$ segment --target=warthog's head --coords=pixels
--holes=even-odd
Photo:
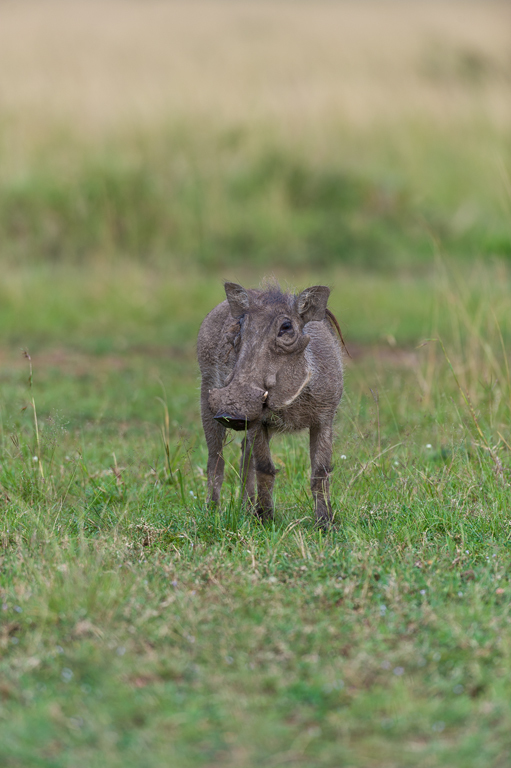
[[[325,318],[329,289],[323,286],[315,286],[305,290],[297,296],[282,293],[277,289],[263,292],[245,289],[239,285],[227,282],[224,286],[232,317],[239,322],[239,331],[234,341],[237,357],[234,369],[222,388],[210,390],[209,405],[216,420],[225,426],[237,430],[246,429],[263,417],[265,411],[280,411],[291,405],[307,385],[312,373],[308,366],[305,353],[310,337],[303,333],[304,326],[311,321],[321,321]]]

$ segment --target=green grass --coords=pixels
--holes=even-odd
[[[386,271],[430,268],[439,247],[460,259],[511,257],[509,160],[511,151],[508,133],[484,124],[447,129],[410,123],[362,132],[330,127],[321,140],[290,138],[262,126],[201,131],[188,125],[139,136],[117,136],[99,146],[80,146],[69,135],[30,151],[15,164],[9,159],[9,146],[0,147],[4,170],[0,177],[0,232],[3,262],[85,264],[115,262],[128,257],[141,263],[173,269],[184,262],[210,272],[238,267],[240,254],[258,270],[353,265]]]
[[[0,740],[3,766],[145,765],[461,766],[505,766],[511,744],[509,609],[511,556],[510,431],[511,384],[499,337],[509,338],[504,291],[482,267],[463,283],[443,275],[415,284],[404,317],[413,320],[421,284],[428,301],[420,309],[434,334],[434,305],[445,326],[445,355],[438,341],[414,348],[360,346],[347,371],[345,395],[338,418],[332,492],[337,524],[327,534],[314,529],[305,436],[275,440],[277,512],[274,524],[262,526],[240,508],[237,486],[238,441],[229,446],[223,509],[214,513],[205,507],[205,448],[198,417],[198,384],[192,344],[199,317],[218,299],[210,282],[192,276],[177,283],[140,284],[135,267],[97,284],[94,273],[58,272],[52,293],[45,270],[14,273],[4,286],[3,313],[13,319],[18,306],[20,326],[10,331],[10,354],[1,374]],[[364,281],[388,290],[372,310],[390,318],[388,284],[382,276]],[[34,327],[33,370],[13,346],[31,339],[28,328]],[[364,341],[364,319],[354,317],[355,338]],[[350,283],[362,290],[364,278],[355,272]],[[173,325],[172,318],[181,318],[182,336]]]
[[[478,768],[507,766],[510,748],[511,442],[510,314],[508,138],[482,125],[460,133],[409,125],[357,135],[340,132],[307,147],[257,129],[204,133],[179,129],[87,147],[65,138],[3,168],[0,183],[0,329],[0,764],[6,768],[98,766],[275,766],[404,768],[408,766]],[[223,296],[221,277],[256,285],[266,272],[295,287],[325,282],[354,360],[347,360],[346,389],[337,420],[332,493],[336,524],[326,533],[313,527],[306,436],[274,439],[273,452],[278,469],[275,522],[264,527],[240,507],[237,473],[239,438],[229,443],[222,509],[205,507],[205,445],[200,425],[194,344],[200,320]]]

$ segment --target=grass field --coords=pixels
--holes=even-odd
[[[0,4],[0,766],[8,768],[154,767],[507,768],[511,751],[511,380],[509,354],[511,339],[511,76],[509,7],[503,3],[338,3],[132,2],[74,3],[49,1]],[[239,438],[228,445],[223,505],[217,512],[205,507],[206,451],[199,418],[195,339],[201,319],[223,297],[222,278],[255,285],[270,274],[292,289],[325,282],[352,356],[346,359],[346,389],[337,420],[332,487],[335,524],[327,533],[313,527],[306,435],[275,439],[277,513],[273,524],[261,525],[240,507],[237,473]]]

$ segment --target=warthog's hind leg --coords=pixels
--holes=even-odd
[[[268,430],[263,424],[255,432],[254,439],[253,458],[254,458],[257,481],[257,497],[256,514],[263,520],[273,519],[274,512],[273,501],[273,492],[276,470],[271,457],[269,441],[270,440]]]
[[[240,465],[240,476],[243,498],[243,503],[253,507],[255,504],[255,491],[256,475],[254,453],[254,445],[251,433],[248,431],[242,442],[242,451]]]

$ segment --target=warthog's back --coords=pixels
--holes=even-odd
[[[236,356],[235,351],[235,339],[240,330],[240,323],[231,316],[228,301],[223,301],[208,314],[202,323],[199,332],[197,343],[198,361],[202,376],[206,376],[213,386],[224,386],[225,378],[235,365]]]

